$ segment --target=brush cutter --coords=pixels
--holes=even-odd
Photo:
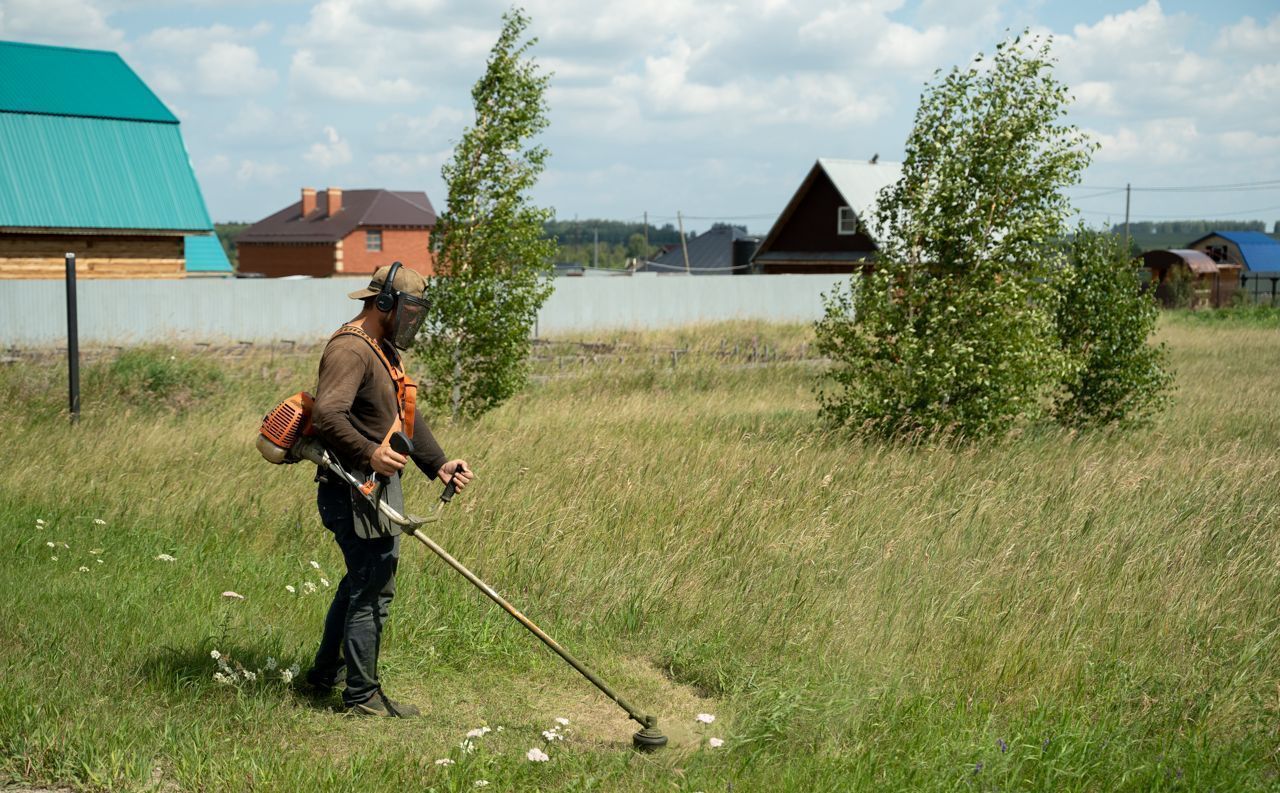
[[[437,520],[443,506],[451,501],[456,491],[456,483],[450,481],[441,495],[435,513],[427,517],[401,514],[382,499],[382,487],[387,480],[380,477],[373,488],[348,471],[311,431],[310,420],[311,395],[303,393],[289,398],[265,417],[257,442],[257,448],[268,461],[277,464],[295,462],[306,459],[338,476],[369,501],[377,511],[417,539],[516,620],[614,702],[642,727],[633,737],[633,744],[638,750],[649,751],[665,746],[669,739],[658,729],[656,716],[641,713],[623,699],[595,673],[583,664],[486,583],[420,530],[423,525]],[[413,452],[413,443],[402,431],[391,434],[389,444],[394,451],[407,456]]]

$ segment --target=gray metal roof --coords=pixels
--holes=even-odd
[[[702,274],[731,274],[734,270],[734,243],[740,241],[758,242],[759,238],[736,226],[717,226],[688,240],[687,245],[690,271]],[[678,246],[645,263],[643,269],[665,272],[685,272],[684,252]]]
[[[852,208],[864,225],[870,225],[880,191],[899,180],[902,174],[901,163],[885,162],[872,163],[866,160],[854,160],[830,158],[819,158],[817,163],[824,170],[848,205]]]

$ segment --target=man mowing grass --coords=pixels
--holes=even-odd
[[[460,492],[473,477],[464,460],[448,460],[415,408],[416,384],[405,375],[397,350],[410,348],[425,314],[425,279],[398,263],[378,269],[367,287],[349,295],[364,302],[361,312],[332,336],[321,357],[313,416],[314,429],[347,469],[388,479],[382,494],[390,506],[404,512],[400,473],[410,457],[427,476],[454,483]],[[329,608],[320,645],[306,680],[316,691],[330,692],[345,675],[344,706],[352,714],[409,718],[420,713],[416,706],[391,700],[381,688],[377,666],[382,631],[394,593],[401,529],[378,513],[346,483],[321,471],[317,475],[317,505],[323,525],[330,530],[343,554],[347,570]],[[413,451],[407,456],[396,452],[389,444],[392,434],[402,431],[413,440]]]

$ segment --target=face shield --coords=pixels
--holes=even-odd
[[[417,334],[426,317],[429,304],[423,299],[401,292],[397,297],[394,315],[394,330],[392,340],[395,347],[401,350],[408,350],[413,344]]]

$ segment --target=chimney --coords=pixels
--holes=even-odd
[[[339,188],[329,187],[327,190],[327,216],[331,217],[342,209],[342,190]]]
[[[301,190],[301,213],[304,218],[313,212],[316,208],[317,203],[316,198],[316,190],[313,188],[303,187]]]

